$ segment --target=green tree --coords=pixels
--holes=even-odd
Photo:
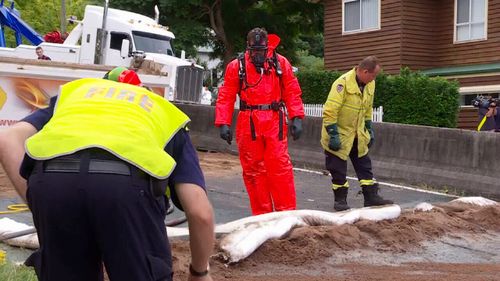
[[[324,54],[324,44],[323,33],[321,30],[321,33],[300,35],[297,41],[298,48],[303,51],[307,51],[307,55],[314,56],[314,57],[323,58]]]
[[[36,31],[42,36],[47,33],[52,31],[59,30],[60,28],[61,0],[15,0],[14,8],[20,12],[22,19],[26,22]],[[66,0],[66,11],[67,15],[75,15],[80,19],[83,17],[85,6],[89,4],[95,4],[103,1],[95,0]],[[8,30],[6,38],[8,45],[12,47],[15,46],[15,40],[12,31]],[[67,31],[69,31],[74,27],[68,26]],[[11,5],[5,1],[4,6]]]
[[[222,57],[224,66],[240,52],[245,49],[247,32],[254,27],[265,27],[269,32],[278,34],[281,38],[281,44],[278,51],[286,56],[293,62],[297,60],[296,49],[299,35],[309,34],[314,35],[322,30],[323,18],[323,8],[322,4],[304,0],[171,0],[167,1],[149,0],[114,0],[111,5],[116,8],[132,11],[147,15],[152,16],[154,5],[158,5],[161,11],[160,23],[169,26],[176,35],[177,39],[177,49],[185,49],[189,55],[193,56],[197,53],[193,46],[205,45],[208,41],[214,47],[215,55]]]
[[[305,54],[304,55],[303,51],[299,52],[298,63],[293,65],[297,67],[299,71],[320,71],[324,70],[324,62],[323,58]]]

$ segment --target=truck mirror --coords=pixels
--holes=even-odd
[[[127,39],[123,39],[122,42],[121,48],[120,55],[122,58],[126,58],[130,56],[129,47],[130,49],[130,41]]]

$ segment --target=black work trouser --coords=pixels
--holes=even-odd
[[[48,163],[54,160],[38,161],[28,181],[27,197],[39,238],[40,249],[27,260],[26,265],[33,265],[40,281],[103,281],[102,263],[106,270],[111,281],[141,281],[172,280],[172,259],[164,221],[166,213],[165,199],[153,196],[150,190],[150,178],[138,169],[117,159],[115,160],[129,167],[129,174],[112,174],[89,170],[95,160],[91,159],[88,153],[80,153],[76,160],[78,172],[63,168],[59,171],[53,171]],[[68,163],[68,167],[75,167],[75,163]]]
[[[352,148],[349,154],[349,157],[354,168],[359,181],[360,180],[372,180],[373,178],[372,167],[371,160],[367,154],[362,157],[358,157],[357,138],[355,138]],[[325,150],[326,157],[325,162],[326,169],[330,172],[332,178],[331,180],[333,184],[337,185],[341,185],[345,184],[347,175],[347,161],[342,159],[331,153]]]

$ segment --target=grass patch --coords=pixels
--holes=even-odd
[[[0,280],[5,281],[37,281],[37,278],[33,268],[22,265],[16,265],[10,262],[5,263],[0,265]]]

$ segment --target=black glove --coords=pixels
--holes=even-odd
[[[298,140],[300,137],[303,129],[302,128],[302,119],[298,118],[299,117],[294,117],[292,120],[291,133],[293,140]]]
[[[230,146],[232,139],[232,133],[228,125],[221,125],[220,128],[220,136],[224,141],[225,139]]]
[[[340,150],[341,146],[341,143],[339,135],[338,130],[337,124],[334,123],[325,127],[329,136],[330,136],[329,144],[329,148],[334,151],[336,151]]]
[[[370,136],[370,140],[368,144],[368,148],[370,148],[373,144],[375,140],[374,133],[372,126],[372,121],[370,120],[366,120],[365,123],[365,127],[369,132]]]

